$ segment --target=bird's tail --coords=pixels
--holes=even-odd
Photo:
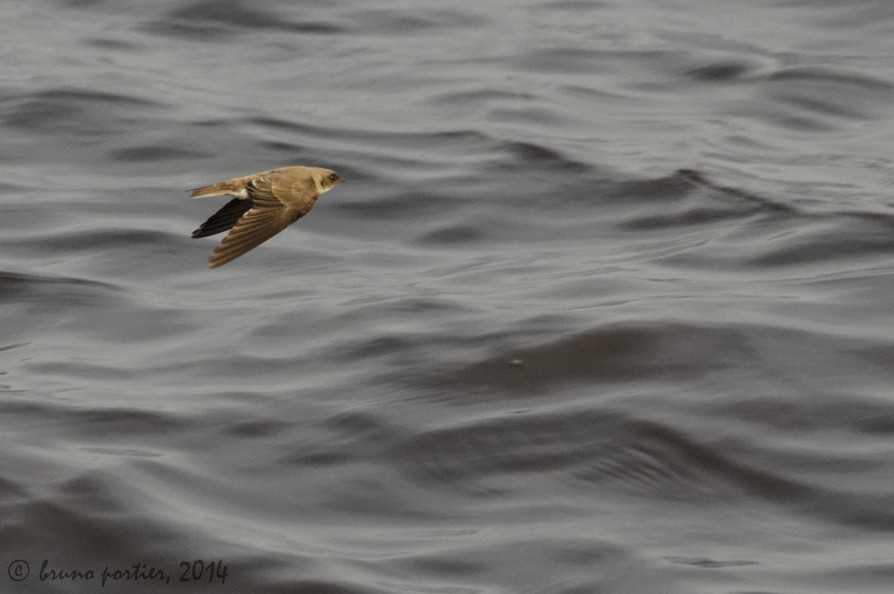
[[[199,198],[223,194],[227,192],[227,188],[225,187],[225,183],[218,183],[196,188],[191,190],[190,195],[191,198]]]
[[[196,188],[191,190],[190,195],[193,199],[226,194],[236,197],[243,198],[247,196],[245,188],[245,180],[242,178],[234,178],[213,184]]]

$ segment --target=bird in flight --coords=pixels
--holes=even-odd
[[[219,195],[228,195],[234,198],[207,220],[192,233],[192,238],[201,238],[233,229],[214,250],[208,261],[208,268],[216,268],[237,258],[280,232],[311,210],[319,196],[333,188],[341,179],[333,170],[318,167],[290,166],[234,178],[191,190],[191,198],[200,198]]]

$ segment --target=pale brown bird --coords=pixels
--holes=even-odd
[[[233,178],[191,190],[191,198],[198,198],[219,195],[227,195],[235,197],[192,233],[192,238],[200,238],[233,229],[215,249],[208,262],[208,267],[213,268],[223,265],[242,255],[275,235],[296,221],[311,209],[319,196],[333,188],[340,180],[339,174],[329,169],[315,167],[294,166],[274,169],[246,176]]]

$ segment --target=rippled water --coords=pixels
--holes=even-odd
[[[0,4],[0,196],[0,412],[1,590],[45,592],[100,591],[100,573],[142,566],[140,579],[111,578],[104,589],[123,592],[540,593],[890,592],[894,579],[894,266],[894,134],[894,10],[881,1],[673,1],[313,2],[36,0]],[[226,199],[187,200],[187,188],[291,163],[330,166],[348,179],[289,230],[224,268],[204,268],[216,240],[188,237]],[[197,567],[202,581],[179,581]]]

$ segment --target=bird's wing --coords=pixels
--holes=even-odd
[[[232,228],[236,223],[253,205],[253,200],[249,198],[244,199],[234,198],[207,220],[191,234],[191,238],[202,238],[222,232]]]
[[[247,187],[252,203],[251,208],[240,217],[231,231],[217,247],[209,259],[208,266],[214,268],[229,262],[274,236],[293,223],[307,211],[288,207],[277,198],[270,183],[264,178],[247,183]]]

